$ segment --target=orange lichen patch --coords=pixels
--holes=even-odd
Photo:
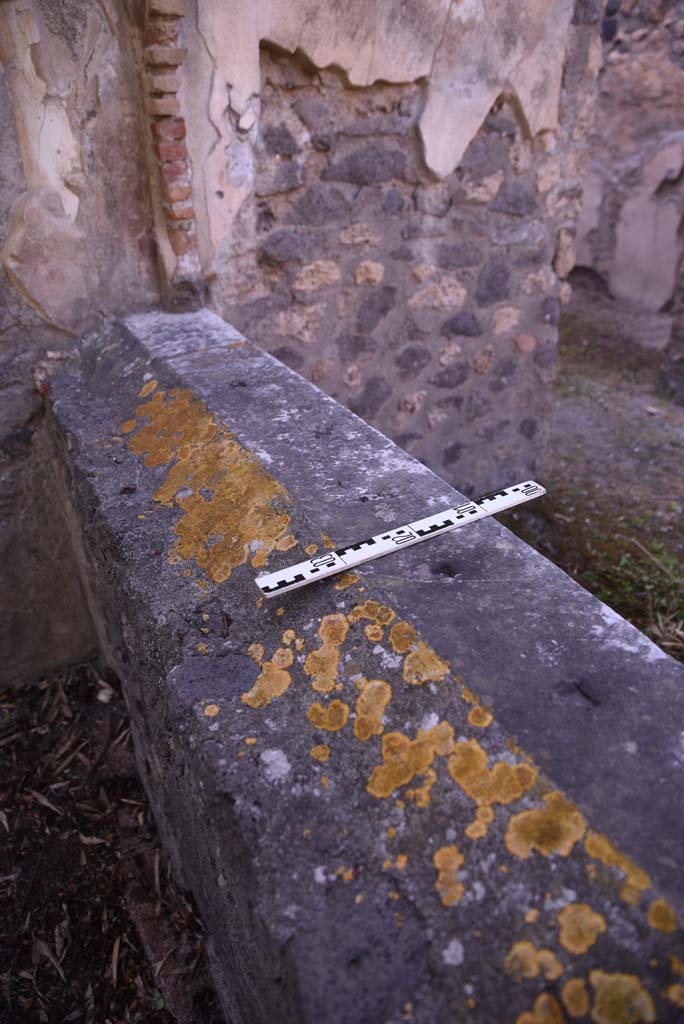
[[[309,720],[315,728],[330,731],[337,731],[344,727],[349,718],[350,710],[348,705],[338,700],[333,700],[328,707],[324,707],[318,702],[314,702],[308,709],[307,716]]]
[[[389,826],[387,829],[387,834],[388,838],[392,839],[396,837],[397,833],[397,828],[393,826]]]
[[[236,567],[246,563],[250,555],[250,544],[259,546],[253,562],[262,564],[268,553],[286,532],[291,517],[284,507],[290,500],[284,489],[230,433],[190,390],[171,389],[168,393],[158,391],[136,409],[139,428],[127,442],[132,453],[143,457],[146,467],[170,465],[165,480],[155,494],[155,500],[164,505],[181,509],[183,514],[174,527],[176,541],[169,557],[172,563],[191,560],[214,582],[225,582]]]
[[[444,757],[453,747],[453,729],[447,722],[442,722],[428,730],[419,730],[415,741],[398,732],[384,734],[382,741],[383,764],[373,768],[367,787],[367,791],[378,798],[389,797],[395,789],[412,781],[415,776],[424,774],[430,767],[436,754]]]
[[[324,763],[327,762],[330,756],[330,748],[325,744],[314,745],[310,752],[311,757],[320,763]]]
[[[674,955],[670,955],[669,959],[671,972],[674,974],[684,977],[684,958],[680,959]]]
[[[449,760],[449,773],[462,789],[478,804],[491,804],[495,803],[508,804],[518,799],[534,785],[537,775],[537,769],[523,762],[512,766],[506,762],[496,762],[491,770],[488,767],[488,755],[476,739],[457,743]]]
[[[485,837],[488,831],[488,826],[494,821],[494,812],[491,806],[485,804],[477,807],[475,820],[468,825],[465,830],[466,836],[473,841]]]
[[[505,840],[508,850],[518,858],[525,859],[535,850],[544,856],[549,856],[556,853],[562,856],[568,856],[576,843],[584,836],[586,827],[583,817],[575,805],[570,802],[558,791],[554,791],[544,796],[544,807],[522,812],[511,817],[508,824]]]
[[[383,680],[375,679],[365,682],[356,701],[356,718],[354,724],[354,732],[357,739],[365,741],[374,735],[380,735],[383,731],[383,718],[385,710],[392,696],[391,686]]]
[[[415,649],[409,652],[404,659],[403,672],[404,681],[412,685],[422,685],[427,682],[443,680],[449,670],[448,663],[439,658],[433,650],[424,641],[419,641]]]
[[[595,943],[599,935],[607,930],[606,922],[602,915],[596,912],[587,903],[570,903],[559,912],[557,920],[560,928],[559,941],[564,948],[575,955],[582,955]]]
[[[525,914],[524,919],[526,923],[530,924],[534,923],[538,920],[539,916],[539,910],[536,908],[530,908]]]
[[[597,1024],[651,1024],[657,1020],[652,998],[636,976],[624,974],[608,974],[600,970],[592,970],[588,976],[595,991],[595,1000],[590,1019]]]
[[[621,898],[631,905],[638,904],[642,891],[651,886],[651,880],[648,874],[641,869],[628,857],[624,854],[604,835],[591,831],[586,838],[585,845],[588,855],[609,867],[618,868],[626,877],[626,881],[620,893]]]
[[[295,536],[288,534],[278,539],[275,545],[276,550],[285,552],[296,546],[297,542]]]
[[[408,856],[405,854],[399,854],[396,858],[395,865],[398,871],[402,871],[405,869],[408,863]]]
[[[517,981],[535,978],[542,974],[546,980],[555,980],[563,974],[564,968],[553,952],[546,948],[539,950],[530,941],[521,941],[514,944],[508,954],[504,963],[504,970]]]
[[[390,643],[394,652],[398,654],[405,654],[412,648],[417,641],[418,635],[415,629],[407,622],[400,621],[393,626],[390,631]]]
[[[589,1010],[589,998],[584,980],[580,978],[574,978],[565,983],[561,990],[560,997],[567,1014],[572,1018],[579,1018],[586,1015]]]
[[[335,541],[333,541],[331,537],[326,533],[322,532],[321,536],[325,547],[329,549],[334,549],[336,546]]]
[[[349,613],[348,618],[349,622],[353,624],[358,622],[362,619],[367,619],[379,625],[384,626],[388,625],[395,617],[395,612],[388,607],[384,606],[373,600],[367,600],[362,604],[358,605]]]
[[[246,737],[244,741],[245,745],[251,746],[256,744],[258,740],[254,737]]]
[[[468,716],[468,721],[471,726],[482,728],[488,727],[491,723],[493,719],[492,713],[488,709],[481,705],[476,705],[470,712]]]
[[[321,778],[321,783],[323,787],[326,791],[329,789],[330,785],[330,780],[328,776],[324,775]]]
[[[249,644],[248,651],[249,657],[259,665],[263,662],[265,651],[263,645],[256,643]]]
[[[296,638],[296,632],[292,629],[288,629],[283,632],[282,636],[281,641],[285,646],[290,646],[294,642]]]
[[[536,998],[532,1011],[527,1011],[517,1017],[515,1024],[564,1024],[564,1017],[563,1012],[559,1004],[555,998],[547,993],[544,993]]]
[[[364,629],[364,634],[369,641],[377,643],[383,640],[384,634],[382,627],[376,624],[368,624]]]
[[[296,651],[301,652],[305,646],[305,642],[303,638],[296,638],[294,645]]]
[[[204,715],[209,718],[216,717],[219,713],[220,710],[217,704],[208,704],[204,709]]]
[[[139,393],[139,398],[145,398],[157,389],[158,383],[156,379],[153,379],[144,384]]]
[[[288,668],[293,664],[294,658],[294,652],[289,648],[286,647],[282,648],[278,648],[273,655],[271,661],[278,668]]]
[[[679,1008],[684,1008],[684,984],[678,983],[669,986],[665,992],[666,998],[672,1003]]]
[[[285,613],[285,607],[280,606],[276,611],[276,616],[280,617],[284,615]]]
[[[304,671],[312,680],[313,690],[324,693],[331,692],[335,686],[340,657],[339,648],[346,638],[349,627],[345,616],[341,614],[331,614],[323,617],[319,626],[318,634],[322,641],[321,646],[308,654],[304,664]]]
[[[318,544],[311,544],[305,547],[305,552],[310,558],[317,553],[318,549]]]
[[[430,768],[423,774],[423,781],[422,785],[408,789],[405,794],[407,799],[413,801],[417,807],[423,808],[429,806],[431,799],[431,790],[437,780],[437,774],[434,769]]]
[[[201,654],[206,655],[209,649],[207,644],[204,642],[199,642],[196,646],[197,651]]]
[[[344,590],[348,588],[358,581],[359,578],[357,574],[348,572],[343,572],[337,579],[334,585],[334,589],[338,591]]]
[[[126,421],[121,425],[119,429],[121,434],[128,434],[136,428],[138,424],[136,419],[131,419]]]
[[[292,650],[280,648],[274,656],[273,660],[261,664],[261,672],[250,690],[241,695],[241,701],[253,708],[257,708],[266,706],[285,693],[290,686],[292,681],[291,675],[285,668],[292,663]],[[280,665],[276,663],[276,656],[281,660],[284,655],[290,655],[290,661]]]
[[[675,914],[671,906],[666,900],[661,898],[656,900],[650,905],[647,916],[648,924],[653,928],[662,932],[671,932],[676,930],[677,926]]]
[[[464,892],[464,885],[458,881],[457,873],[464,861],[463,856],[456,846],[443,846],[433,854],[433,863],[438,873],[435,888],[439,895],[444,906],[452,906],[459,902]]]

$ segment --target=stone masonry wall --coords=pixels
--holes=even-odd
[[[204,244],[212,306],[232,323],[469,494],[502,484],[506,479],[532,473],[545,442],[560,302],[569,290],[562,282],[573,265],[573,241],[599,46],[597,6],[563,4],[557,14],[566,20],[554,59],[565,75],[556,99],[555,122],[535,132],[519,91],[506,80],[494,85],[480,125],[459,140],[456,163],[430,161],[434,148],[424,123],[433,79],[350,85],[349,72],[336,65],[320,68],[301,49],[292,55],[273,45],[261,46],[259,84],[249,103],[242,98],[212,118],[228,144],[223,178],[210,179],[211,160],[201,162],[200,118],[190,119],[188,148],[211,199],[205,213]],[[440,131],[447,138],[462,118],[456,87]],[[540,11],[542,43],[554,11]],[[531,11],[524,4],[515,30],[524,41],[523,23]],[[210,47],[221,44],[221,23],[214,20]],[[449,43],[456,60],[466,47],[455,37]],[[219,221],[230,209],[230,225],[221,236]],[[530,79],[537,73],[532,52],[528,64]],[[503,33],[507,17],[496,10]]]

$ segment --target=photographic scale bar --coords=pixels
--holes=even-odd
[[[547,493],[544,487],[533,481],[526,481],[428,517],[382,533],[366,540],[330,551],[284,569],[258,577],[256,583],[264,596],[270,598],[281,595],[387,554],[506,510]]]

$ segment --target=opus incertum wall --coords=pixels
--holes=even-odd
[[[160,829],[181,881],[193,891],[208,931],[215,980],[230,1022],[472,1022],[677,1021],[684,1011],[683,849],[684,670],[629,625],[491,519],[367,565],[349,574],[265,603],[254,584],[255,575],[457,503],[461,496],[422,465],[209,312],[174,316],[151,313],[108,324],[84,341],[80,367],[55,383],[50,426],[68,482],[76,544],[103,650],[124,681],[140,764]]]

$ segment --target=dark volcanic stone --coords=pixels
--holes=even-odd
[[[501,360],[497,363],[492,371],[489,386],[489,390],[494,393],[498,393],[511,383],[516,369],[516,364],[512,359],[506,358]]]
[[[294,206],[287,218],[289,222],[299,222],[313,226],[321,226],[346,216],[348,212],[348,205],[343,195],[336,189],[331,189],[319,184],[315,184],[307,190]]]
[[[463,405],[464,400],[462,395],[453,394],[453,395],[446,396],[435,401],[435,406],[438,408],[449,408],[460,409]]]
[[[411,345],[404,349],[395,359],[395,363],[399,370],[401,379],[409,379],[418,375],[431,360],[431,355],[423,346]]]
[[[526,439],[532,439],[538,431],[538,424],[536,420],[531,418],[524,418],[519,425],[519,431]]]
[[[618,19],[614,17],[605,17],[602,22],[601,29],[602,38],[604,42],[609,42],[613,40],[617,34],[618,28]]]
[[[274,232],[260,245],[257,258],[259,263],[274,266],[282,265],[291,261],[307,262],[316,256],[320,249],[320,243],[314,236],[307,233],[282,229]]]
[[[323,180],[342,181],[362,186],[367,185],[376,185],[403,176],[405,168],[405,155],[395,148],[388,148],[375,144],[357,150],[326,168],[321,175]]]
[[[293,109],[304,125],[312,132],[320,131],[328,126],[330,122],[330,113],[325,103],[317,97],[313,96],[307,96],[296,101],[293,105]]]
[[[284,346],[272,351],[274,356],[292,369],[297,370],[302,366],[304,359],[300,353],[290,347]]]
[[[529,216],[537,210],[537,202],[531,192],[520,182],[513,182],[503,184],[491,205],[490,210],[520,217]]]
[[[440,371],[430,379],[430,384],[439,388],[457,388],[466,381],[469,375],[469,367],[465,364],[455,364]]]
[[[456,314],[443,324],[441,330],[442,335],[449,338],[457,336],[476,337],[483,335],[483,329],[477,317],[471,312],[464,311]]]
[[[271,155],[292,156],[300,153],[301,149],[289,130],[286,125],[282,124],[268,124],[264,127],[262,135],[265,151]]]
[[[375,376],[368,381],[359,395],[349,400],[348,405],[352,411],[363,418],[373,417],[379,410],[382,405],[392,394],[392,388],[383,377]]]
[[[337,337],[336,343],[341,359],[346,362],[356,359],[360,355],[377,350],[377,342],[370,335],[355,334],[348,332],[344,332]]]
[[[403,212],[405,208],[405,200],[401,192],[396,189],[390,189],[385,196],[382,206],[382,212],[388,215],[397,215]]]
[[[479,265],[483,259],[483,254],[479,247],[471,243],[459,243],[451,244],[443,243],[438,248],[438,264],[441,269],[455,269]]]
[[[544,298],[541,304],[541,314],[544,322],[554,326],[558,326],[560,315],[560,309],[558,300],[551,296]]]
[[[556,346],[553,342],[549,342],[542,347],[535,353],[533,358],[536,365],[543,369],[551,369],[555,366],[557,355],[557,350]]]
[[[260,197],[289,192],[304,185],[306,181],[306,172],[305,167],[295,162],[288,161],[269,169],[269,173],[258,177],[255,187],[255,194]]]
[[[392,286],[384,286],[375,289],[365,296],[358,311],[356,326],[358,332],[362,334],[371,332],[377,326],[380,321],[395,305],[397,289]]]
[[[463,452],[464,448],[463,444],[456,442],[447,447],[443,451],[443,461],[444,465],[451,465],[457,462],[460,458]]]
[[[402,246],[390,251],[389,255],[392,260],[401,261],[407,262],[412,261],[414,257],[413,252],[408,246]]]
[[[469,394],[466,404],[465,414],[467,422],[472,422],[484,415],[491,410],[492,406],[491,402],[483,395],[477,392]]]
[[[509,272],[505,263],[498,261],[492,261],[485,265],[478,277],[476,289],[476,299],[479,305],[486,306],[505,299],[509,298]]]
[[[601,4],[600,0],[575,0],[575,4],[572,22],[578,25],[584,24],[593,25],[598,24],[601,17]]]

